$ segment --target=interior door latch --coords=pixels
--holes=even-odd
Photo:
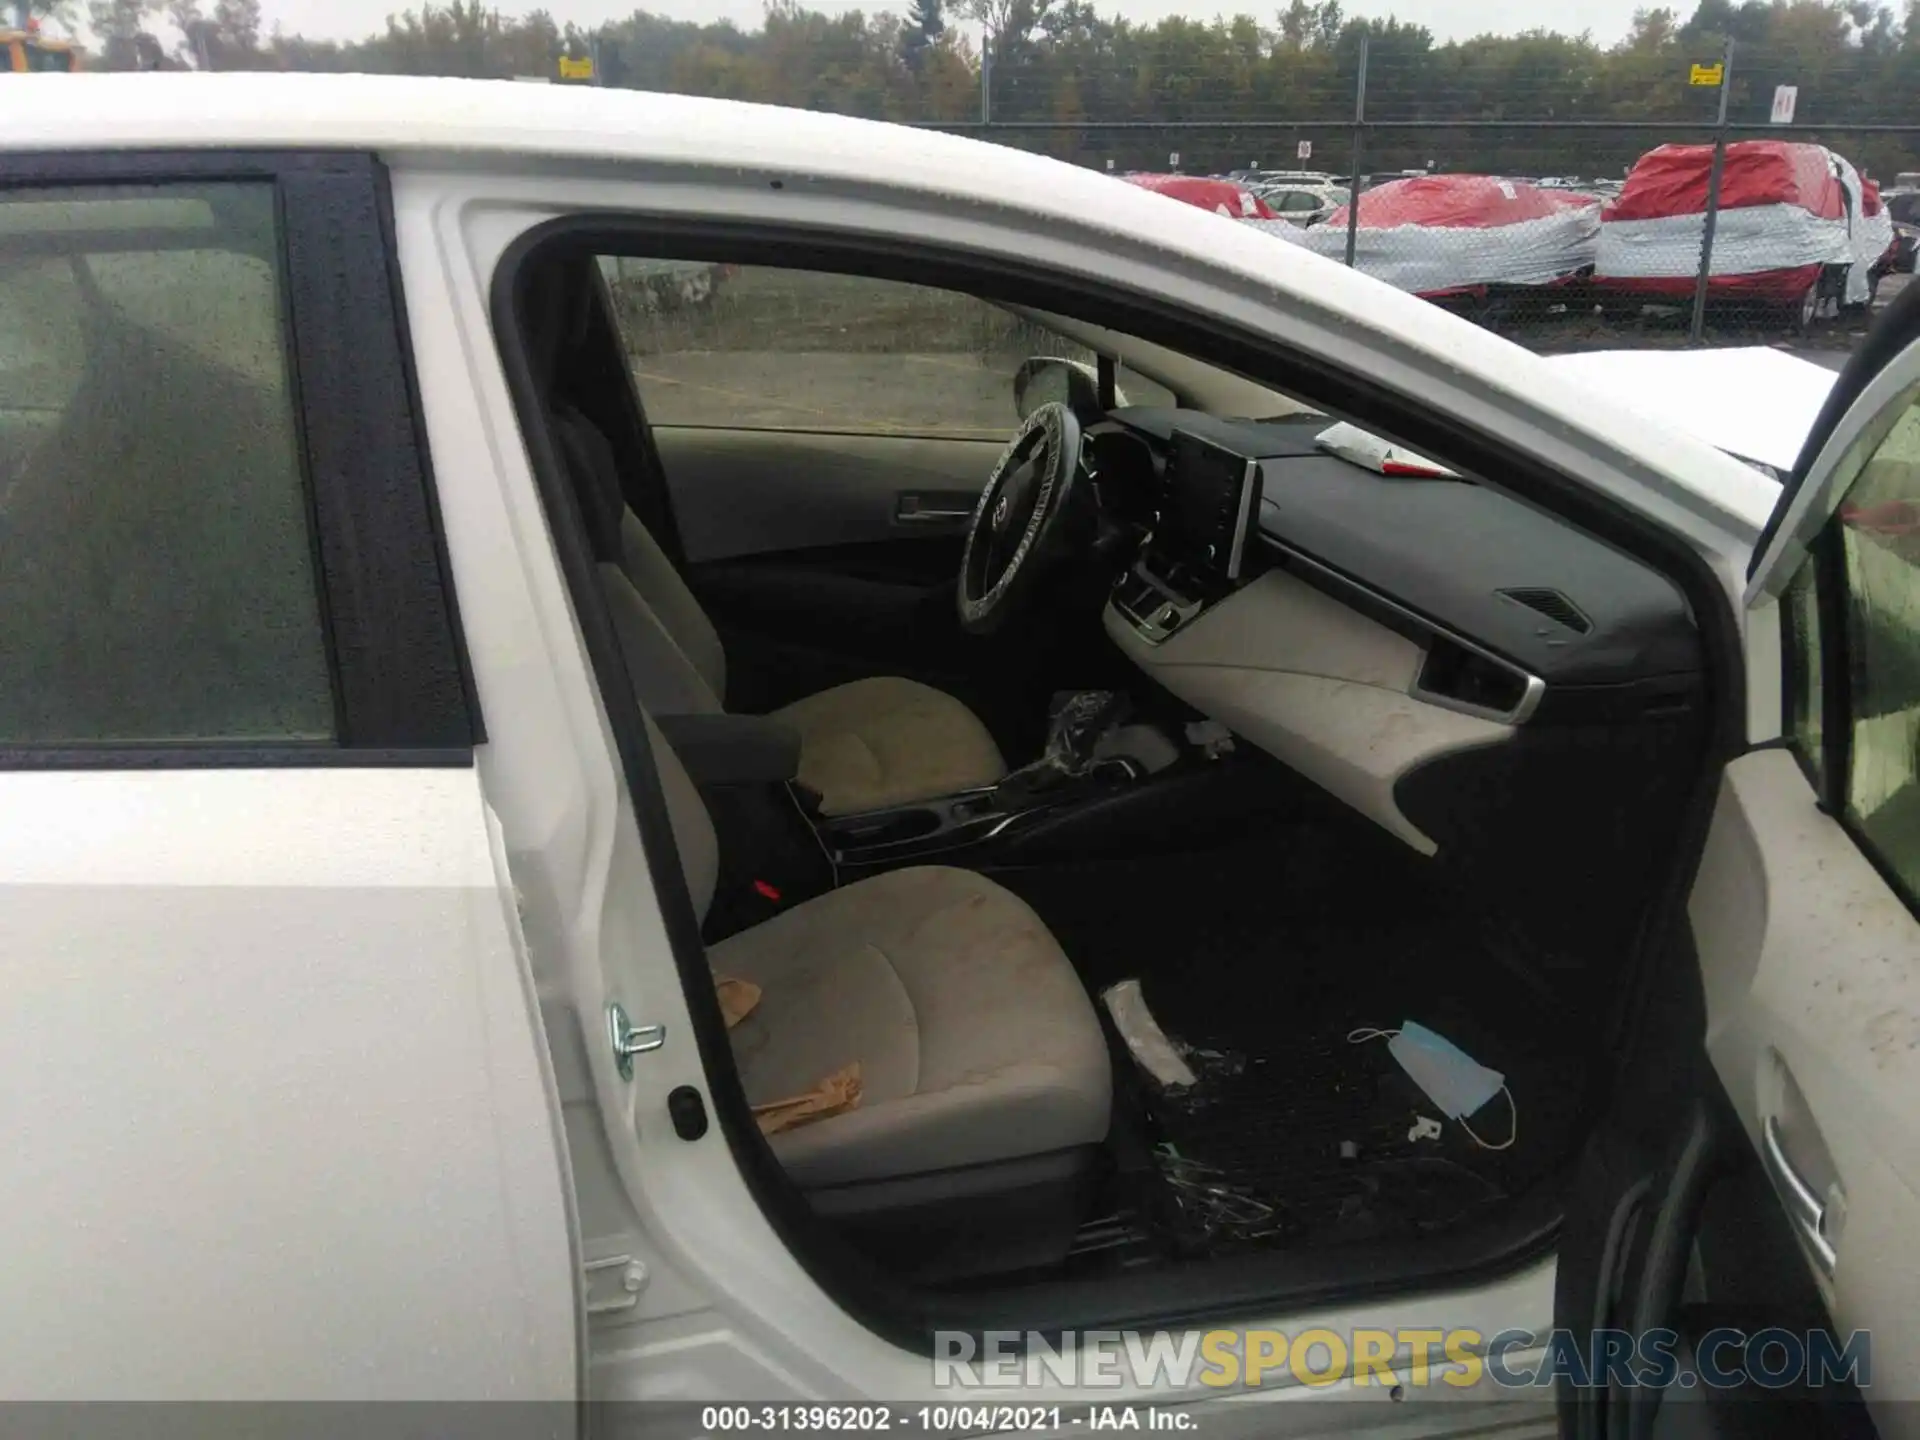
[[[1786,1209],[1790,1220],[1806,1245],[1819,1269],[1830,1279],[1837,1263],[1837,1253],[1829,1225],[1828,1204],[1802,1176],[1786,1153],[1776,1116],[1768,1115],[1763,1123],[1761,1152],[1765,1169]]]
[[[661,1048],[665,1041],[665,1027],[660,1024],[634,1027],[620,1002],[609,1003],[607,1014],[609,1039],[619,1073],[622,1079],[632,1079],[632,1056]]]

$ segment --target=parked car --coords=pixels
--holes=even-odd
[[[1237,219],[1271,220],[1278,218],[1269,206],[1251,190],[1234,182],[1208,177],[1137,172],[1120,177],[1128,183],[1199,208]]]
[[[1322,222],[1348,200],[1350,191],[1344,186],[1325,184],[1255,182],[1249,188],[1280,218],[1302,228]]]
[[[1902,538],[1920,370],[1920,290],[1890,304],[1785,484],[1390,285],[1050,158],[913,128],[660,93],[360,75],[21,76],[0,146],[0,311],[34,330],[37,442],[0,492],[0,1215],[0,1394],[11,1400],[527,1402],[487,1417],[547,1435],[899,1428],[933,1434],[1150,1427],[1234,1438],[1351,1429],[1368,1394],[1400,1434],[1648,1433],[1661,1403],[1778,1435],[1899,1426],[1920,1389],[1920,1087],[1914,553]],[[730,264],[728,323],[634,365],[604,259]],[[1434,457],[1454,478],[1368,471],[1320,447],[1334,414]],[[1078,1414],[1090,1401],[1164,1408],[1125,1427]]]
[[[1235,173],[1230,177],[1250,186],[1266,185],[1271,186],[1302,185],[1311,187],[1342,183],[1343,178],[1324,172],[1301,170],[1255,170]]]
[[[1893,222],[1896,248],[1891,268],[1898,273],[1915,274],[1916,259],[1920,254],[1920,189],[1895,189],[1883,191],[1881,197]]]
[[[1720,305],[1769,309],[1785,327],[1801,330],[1845,307],[1871,306],[1878,279],[1893,267],[1897,249],[1893,224],[1871,182],[1864,181],[1848,160],[1821,145],[1752,139],[1727,145],[1709,282],[1709,300]],[[1665,144],[1637,161],[1620,196],[1603,213],[1594,283],[1619,308],[1637,308],[1643,302],[1683,303],[1692,299],[1699,267],[1713,146]]]
[[[1403,169],[1405,170],[1386,171],[1369,174],[1363,177],[1361,187],[1363,192],[1397,181],[1424,177],[1434,172],[1422,169]]]
[[[1599,223],[1599,203],[1591,196],[1536,187],[1525,182],[1475,175],[1421,175],[1366,190],[1359,199],[1354,263],[1367,273],[1423,297],[1455,303],[1479,302],[1494,294],[1566,285],[1585,276],[1592,268]],[[1343,205],[1306,236],[1309,248],[1331,257],[1344,257],[1348,211]]]

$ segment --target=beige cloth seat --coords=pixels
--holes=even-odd
[[[854,814],[993,784],[1006,775],[1006,765],[985,726],[957,700],[929,686],[899,677],[875,677],[833,687],[774,711],[772,717],[790,723],[801,735],[799,779],[824,797],[825,814]]]
[[[860,1062],[864,1096],[857,1110],[774,1136],[775,1149],[795,1181],[810,1187],[883,1179],[1061,1150],[1104,1139],[1109,1116],[1109,1062],[1098,1021],[1070,963],[1035,913],[1011,893],[976,873],[944,867],[922,867],[886,873],[805,904],[712,948],[715,972],[752,981],[762,988],[761,1004],[731,1034],[748,1101],[759,1104],[802,1093],[851,1059]]]
[[[773,717],[793,725],[802,737],[798,779],[821,795],[823,814],[844,816],[995,784],[1008,769],[985,725],[963,703],[927,685],[897,677],[877,677],[830,688],[776,711]],[[640,659],[635,675],[642,703],[658,715],[722,713],[727,685],[727,658],[717,631],[658,543],[624,501],[612,448],[594,425],[576,412],[562,411],[554,420],[605,579],[623,578],[626,587],[608,586],[613,615],[629,657]]]
[[[748,1099],[757,1104],[802,1094],[848,1063],[860,1064],[863,1092],[858,1108],[771,1136],[769,1143],[797,1183],[814,1190],[994,1164],[1099,1145],[1107,1133],[1111,1098],[1111,1067],[1099,1020],[1072,966],[1044,924],[1024,902],[980,874],[941,866],[894,871],[827,893],[712,947],[708,956],[716,974],[751,981],[762,989],[757,1008],[730,1033]],[[715,832],[700,796],[660,732],[648,723],[688,891],[703,918],[711,900],[718,866]]]

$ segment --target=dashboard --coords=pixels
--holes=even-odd
[[[1219,420],[1190,410],[1120,408],[1087,427],[1085,458],[1102,511],[1140,537],[1109,597],[1102,623],[1116,646],[1165,689],[1275,756],[1424,854],[1459,836],[1460,788],[1510,785],[1509,763],[1538,775],[1540,753],[1591,757],[1612,744],[1645,749],[1645,726],[1666,737],[1704,713],[1705,676],[1699,633],[1684,593],[1645,563],[1519,500],[1471,480],[1385,476],[1324,452],[1315,439],[1332,421],[1318,415],[1265,422]]]

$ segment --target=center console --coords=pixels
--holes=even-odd
[[[1211,721],[1170,728],[1130,721],[1127,698],[1110,692],[1079,692],[1055,697],[1048,744],[1042,758],[988,787],[868,814],[824,818],[817,822],[819,839],[844,879],[910,864],[939,863],[987,870],[1147,852],[1160,847],[1216,843],[1223,824],[1272,807],[1274,798],[1247,768],[1258,760],[1236,755],[1230,735]]]
[[[1126,697],[1105,690],[1057,694],[1050,709],[1048,739],[1040,758],[991,786],[876,812],[823,819],[820,836],[837,865],[886,866],[1000,842],[1003,850],[1049,818],[1108,796],[1179,760],[1179,749],[1152,727],[1123,725],[1129,706]]]
[[[1261,502],[1261,464],[1187,431],[1174,429],[1169,442],[1162,497],[1155,526],[1133,567],[1118,580],[1111,597],[1112,608],[1147,644],[1160,644],[1230,592],[1242,578],[1250,533]]]

